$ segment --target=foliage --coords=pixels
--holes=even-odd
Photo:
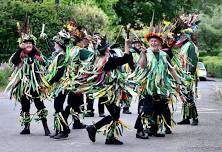
[[[138,0],[120,0],[114,5],[114,9],[119,19],[117,23],[118,24],[122,25],[126,25],[130,23],[132,28],[140,28],[144,26],[145,25],[149,25],[150,21],[151,21],[153,12],[155,12],[155,16],[154,21],[156,23],[164,18],[169,20],[173,18],[178,14],[181,9],[187,10],[191,9],[191,5],[190,5],[188,0],[173,0],[169,1],[157,0],[142,0],[144,1]]]
[[[108,25],[108,18],[106,14],[100,9],[96,6],[84,5],[85,4],[81,4],[77,5],[74,6],[78,6],[73,8],[76,8],[72,10],[75,15],[75,17],[77,20],[89,33],[100,32]]]
[[[0,11],[1,16],[0,23],[2,26],[0,30],[0,52],[4,51],[4,54],[12,54],[17,46],[17,42],[16,42],[19,36],[16,32],[16,22],[18,22],[22,23],[26,14],[30,16],[31,17],[30,21],[32,26],[32,31],[35,36],[38,37],[41,31],[42,22],[46,24],[46,31],[49,35],[50,37],[56,33],[61,27],[62,23],[63,13],[61,10],[56,10],[54,6],[50,6],[42,4],[31,2],[26,2],[26,3],[19,1],[16,0],[12,1],[5,1],[1,0],[1,7]],[[39,40],[37,43],[37,47],[39,47],[43,50],[46,50],[45,45],[40,45]],[[7,39],[4,38],[7,37]],[[50,15],[47,14],[52,14]]]
[[[222,5],[222,1],[218,0],[192,0],[192,8],[195,12],[200,13],[206,14],[208,15],[212,15],[214,11],[214,8],[217,6]]]
[[[222,5],[215,7],[213,11],[213,15],[201,14],[200,17],[201,22],[199,26],[199,36],[200,46],[201,50],[204,50],[208,52],[208,53],[211,52],[217,48],[221,48],[222,36],[222,28],[221,30],[222,21],[221,17],[222,11]]]
[[[115,24],[117,17],[113,8],[113,5],[119,0],[108,0],[110,1],[104,0],[62,0],[61,3],[61,5],[69,5],[80,6],[79,9],[79,10],[83,10],[86,14],[85,16],[78,16],[79,13],[77,13],[76,17],[83,22],[85,26],[90,26],[88,25],[93,24],[95,25],[90,28],[87,28],[91,34],[94,31],[100,32],[103,34],[101,35],[106,35],[109,40],[113,40],[117,37],[116,36],[120,29],[120,27]],[[106,23],[105,26],[98,25],[101,24],[99,17],[97,22],[95,19],[95,23],[92,23],[92,20],[88,19],[87,16],[91,15],[94,14],[94,16],[98,17],[97,13],[102,15],[100,16],[104,16],[104,20],[101,22],[105,22]],[[84,5],[86,5],[90,7],[90,9],[83,9],[80,8]],[[95,27],[101,26],[100,30],[91,28],[95,26],[97,26]],[[105,11],[105,14],[101,12],[102,9],[104,13]],[[52,4],[52,2],[55,0],[50,0]],[[86,12],[85,10],[86,10],[88,11]]]
[[[45,31],[50,39],[52,37],[62,28],[63,23],[70,18],[75,18],[81,26],[85,28],[91,33],[95,32],[100,32],[104,35],[106,34],[111,41],[116,40],[122,25],[124,26],[130,23],[132,28],[134,28],[134,32],[139,36],[146,32],[152,17],[153,11],[155,12],[154,24],[163,19],[171,20],[177,15],[186,12],[186,13],[193,12],[201,13],[200,18],[201,22],[199,26],[199,38],[200,50],[207,52],[200,55],[208,55],[212,54],[215,55],[216,50],[221,50],[222,46],[222,29],[220,28],[222,24],[222,20],[221,16],[222,12],[222,1],[214,0],[170,0],[172,1],[164,0],[127,0],[0,0],[0,57],[0,62],[7,61],[9,56],[14,52],[17,46],[17,41],[18,35],[16,32],[16,22],[23,22],[26,13],[31,17],[31,21],[33,33],[38,38],[41,31],[42,23],[46,24]],[[49,53],[44,41],[38,40],[36,45],[45,53]],[[143,27],[144,31],[136,31],[142,27]],[[61,2],[57,6],[55,2]],[[118,41],[121,41],[121,35]]]
[[[207,70],[209,76],[220,78],[222,78],[222,57],[216,56],[205,56],[207,57],[202,57],[201,56],[200,61],[203,62]]]
[[[26,14],[30,17],[30,22],[32,26],[32,31],[35,36],[39,37],[43,22],[45,25],[45,31],[49,38],[53,37],[62,27],[67,20],[71,18],[76,18],[80,25],[87,28],[91,32],[97,31],[101,31],[109,22],[108,18],[104,12],[96,6],[84,5],[82,4],[69,6],[65,5],[58,7],[49,2],[33,2],[30,0],[23,1],[19,0],[0,0],[1,4],[0,9],[0,25],[1,23],[0,32],[0,50],[4,57],[7,57],[14,52],[17,46],[17,40],[19,36],[16,32],[16,21],[22,23]],[[46,46],[44,41],[38,40],[37,45],[45,54],[49,53]],[[4,58],[0,58],[0,63],[9,59]]]

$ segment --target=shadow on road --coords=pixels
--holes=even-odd
[[[222,82],[222,79],[215,78],[209,77],[205,78],[207,79],[203,78],[199,78],[201,82],[202,81],[207,81],[218,82]]]
[[[201,80],[204,81],[211,81],[215,82],[217,80],[209,78],[208,78],[205,80]]]

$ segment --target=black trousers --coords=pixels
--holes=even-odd
[[[98,106],[98,113],[100,114],[104,114],[105,106],[106,105],[101,103],[107,100],[107,98],[105,97],[101,97],[100,99],[99,97]],[[87,106],[87,110],[91,111],[89,112],[94,112],[93,106],[94,102],[94,100],[89,98],[87,98],[87,104],[88,102]]]
[[[63,106],[66,98],[67,92],[68,91],[63,91],[65,92],[60,92],[57,97],[54,98],[54,108],[56,113],[63,112],[64,110]]]
[[[141,121],[141,117],[143,113],[146,116],[150,116],[154,123],[150,122],[151,126],[151,130],[154,134],[155,133],[158,131],[158,127],[156,123],[157,121],[157,116],[159,115],[163,115],[165,119],[167,124],[170,125],[171,125],[171,113],[167,102],[169,101],[166,99],[162,99],[158,96],[154,97],[149,95],[146,95],[144,99],[141,100],[139,105],[140,105],[139,115],[138,116],[135,125],[135,130],[136,128],[138,132],[144,130],[143,125]]]
[[[81,109],[80,108],[83,103],[83,94],[77,94],[72,92],[64,91],[65,92],[60,92],[56,98],[54,100],[54,104],[55,112],[57,113],[61,112],[62,115],[66,122],[67,123],[69,122],[67,121],[70,114],[70,109],[72,108],[76,113],[80,113],[81,111]],[[68,132],[69,134],[69,127],[67,126],[62,122],[61,122],[64,129],[64,132]],[[80,124],[80,119],[77,117],[75,117],[74,122],[76,125]],[[63,106],[67,95],[68,95],[67,104],[65,111]]]
[[[54,105],[55,111],[56,113],[64,111],[64,110],[63,106],[67,95],[68,93],[67,105],[66,110],[67,114],[70,114],[70,108],[73,108],[75,112],[76,112],[80,113],[81,111],[80,107],[83,103],[83,94],[76,94],[72,92],[69,92],[69,94],[66,90],[65,92],[60,92],[56,98],[54,100]]]
[[[83,109],[84,108],[80,106],[84,104],[83,99],[83,94],[81,93],[75,94],[77,93],[69,92],[67,102],[67,106],[65,110],[67,117],[67,119],[70,114],[70,109],[72,108],[74,111],[75,112],[79,114],[80,114]],[[74,122],[76,124],[80,124],[80,120],[79,117],[75,117]]]
[[[100,99],[99,97],[98,106],[98,113],[100,114],[104,114],[105,104],[102,102],[104,102],[108,99],[105,97],[101,97]]]
[[[64,111],[63,107],[66,97],[66,96],[68,92],[66,91],[62,92],[62,90],[58,95],[58,96],[54,98],[54,106],[55,112],[56,114],[61,113],[66,123],[66,124],[63,122],[62,120],[61,122],[61,126],[62,124],[65,133],[69,133],[69,127],[67,126],[68,122],[67,123],[68,114]],[[56,131],[58,131],[57,129]]]
[[[106,107],[110,114],[110,115],[107,116],[103,118],[95,124],[96,129],[99,129],[104,126],[110,123],[112,122],[110,121],[115,121],[119,120],[120,116],[120,107],[116,106],[115,103],[110,103],[112,104],[105,104]],[[106,98],[101,98],[102,101],[106,101],[108,99]]]
[[[154,101],[154,108],[155,110],[153,116],[153,121],[154,119],[156,122],[157,119],[158,114],[160,116],[162,115],[166,121],[167,125],[171,126],[171,114],[168,104],[168,99],[162,99],[159,101]],[[151,131],[155,133],[158,131],[158,127],[157,124],[153,124],[155,125],[151,125]],[[165,127],[167,127],[166,124]]]
[[[138,132],[143,131],[144,127],[143,129],[143,126],[141,119],[143,113],[146,116],[150,116],[151,118],[154,113],[154,105],[153,101],[154,102],[152,98],[152,96],[145,96],[144,98],[139,101],[138,108],[138,112],[139,114],[136,121],[134,128],[137,129]]]
[[[93,113],[94,111],[93,107],[94,103],[94,100],[89,98],[88,96],[87,98],[87,109],[88,111]]]
[[[28,99],[26,95],[25,97],[25,95],[21,97],[21,102],[20,100],[21,106],[21,110],[22,112],[26,112],[29,113],[30,109],[31,100],[34,102],[35,106],[36,107],[38,111],[44,109],[45,107],[44,103],[42,103],[44,102],[39,99],[41,98],[38,98],[38,93],[34,92],[32,94],[33,98],[32,99]]]

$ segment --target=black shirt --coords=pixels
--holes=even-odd
[[[109,71],[117,68],[117,67],[122,65],[128,63],[129,59],[129,54],[124,54],[124,56],[122,57],[109,57],[109,58],[104,67],[104,71]]]

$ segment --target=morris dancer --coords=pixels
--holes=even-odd
[[[14,98],[21,103],[21,108],[20,119],[21,123],[25,126],[23,130],[19,134],[30,134],[30,124],[31,120],[36,116],[30,115],[30,105],[33,101],[37,109],[36,115],[38,116],[35,120],[41,120],[45,131],[45,136],[49,136],[50,134],[47,123],[47,119],[48,111],[44,105],[43,101],[40,96],[42,89],[42,79],[44,71],[44,65],[43,67],[45,61],[40,52],[35,46],[36,42],[36,37],[32,35],[29,23],[29,19],[27,16],[23,27],[21,30],[18,22],[18,30],[21,36],[19,39],[19,49],[12,55],[11,61],[14,65],[14,70],[10,78],[11,79],[5,91],[10,90],[10,95]]]
[[[145,79],[140,77],[141,81],[142,79],[142,84],[144,84],[144,88],[143,92],[144,98],[142,99],[143,103],[143,108],[138,117],[136,121],[135,127],[137,130],[136,138],[147,139],[150,137],[148,135],[153,135],[157,137],[164,137],[165,135],[163,131],[165,125],[167,125],[169,130],[171,126],[171,114],[168,105],[168,99],[170,95],[176,93],[176,89],[179,90],[179,80],[178,80],[174,69],[167,54],[162,51],[160,51],[162,40],[161,36],[157,33],[151,32],[147,34],[146,33],[145,38],[148,42],[150,47],[147,50],[143,49],[139,62],[140,66],[144,71],[145,75]],[[150,132],[147,134],[144,129],[149,128],[150,126]]]
[[[116,90],[120,87],[117,88],[115,84],[118,84],[118,79],[115,74],[115,70],[120,66],[127,63],[129,59],[129,50],[128,41],[126,38],[125,43],[125,52],[123,56],[124,57],[110,57],[110,55],[109,50],[110,52],[109,46],[105,39],[102,39],[101,42],[98,47],[99,55],[97,58],[95,64],[97,68],[98,66],[98,71],[102,71],[102,73],[99,77],[99,80],[102,80],[97,83],[97,86],[101,85],[105,87],[100,91],[94,94],[98,94],[99,98],[103,96],[107,100],[104,100],[105,105],[108,110],[110,114],[94,124],[87,127],[88,134],[91,141],[94,142],[96,141],[96,134],[97,130],[98,130],[104,126],[107,126],[106,130],[106,140],[105,144],[108,144],[121,145],[124,143],[120,141],[114,136],[122,134],[118,129],[118,125],[122,125],[121,121],[119,120],[120,114],[120,101],[117,101],[118,97],[119,94],[120,96],[120,91]]]

